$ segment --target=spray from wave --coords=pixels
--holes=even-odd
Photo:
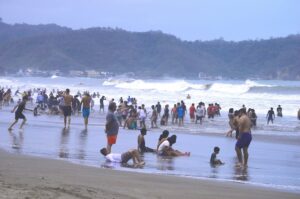
[[[164,81],[156,82],[154,81],[148,82],[141,80],[128,81],[118,80],[114,80],[112,81],[106,81],[102,84],[106,86],[107,86],[111,85],[116,87],[117,88],[129,89],[134,90],[151,90],[166,91],[170,92],[185,91],[190,89],[203,90],[207,89],[210,86],[206,84],[195,84],[189,83],[183,80],[175,81]]]

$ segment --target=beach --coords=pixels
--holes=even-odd
[[[147,199],[156,198],[167,198],[180,199],[184,198],[195,199],[201,198],[206,199],[222,198],[227,199],[237,199],[241,198],[248,199],[253,198],[270,199],[283,198],[288,199],[299,198],[299,194],[293,193],[283,192],[276,190],[236,183],[200,180],[169,176],[136,173],[89,167],[75,164],[68,163],[68,162],[8,153],[0,149],[0,155],[1,159],[0,164],[0,198],[6,199],[27,198],[41,198],[45,199],[56,198],[80,198],[84,199],[93,198],[109,198],[122,199],[143,198]]]
[[[182,127],[172,124],[155,128],[149,128],[150,124],[149,117],[146,122],[148,129],[145,139],[147,147],[156,148],[158,138],[162,131],[166,129],[177,136],[177,142],[173,147],[178,150],[191,153],[191,157],[161,157],[151,153],[140,154],[146,165],[141,168],[135,168],[105,161],[105,158],[98,152],[101,148],[106,146],[106,137],[104,130],[106,113],[99,113],[99,99],[95,98],[95,106],[90,116],[88,130],[84,129],[82,114],[72,115],[71,125],[68,129],[63,128],[63,117],[59,115],[50,115],[42,111],[36,117],[29,111],[24,111],[27,121],[23,129],[19,130],[20,122],[10,131],[6,130],[14,120],[14,114],[10,112],[14,105],[3,106],[1,110],[0,135],[1,161],[0,180],[2,184],[0,197],[7,198],[174,198],[287,198],[299,198],[300,188],[300,175],[299,171],[300,159],[299,153],[300,149],[300,123],[292,114],[289,102],[297,104],[294,93],[286,95],[278,95],[272,94],[283,101],[292,98],[283,106],[289,108],[283,118],[276,117],[274,124],[267,125],[264,114],[259,113],[257,127],[252,129],[253,139],[249,149],[249,165],[244,168],[236,167],[237,160],[235,150],[235,137],[224,137],[229,128],[226,106],[221,111],[221,115],[212,119],[205,118],[202,125],[193,123],[187,116]],[[102,86],[102,95],[109,96],[104,105],[106,112],[109,99],[119,97],[117,93],[125,98],[127,93],[135,93],[140,103],[146,102],[148,108],[159,99],[166,99],[161,90],[136,90],[119,88],[129,83],[120,83],[115,87]],[[25,89],[34,86],[63,88],[70,86],[74,95],[76,91],[74,87],[79,82],[83,82],[84,88],[77,88],[81,91],[94,89],[96,80],[84,79],[75,79],[75,85],[71,84],[71,80],[67,78],[56,78],[57,82],[66,80],[66,85],[52,85],[50,80],[40,78],[23,86],[19,82],[23,78],[12,78],[8,80],[0,80]],[[136,149],[139,130],[130,130],[120,127],[117,142],[112,148],[113,153],[122,153],[130,149]],[[242,104],[243,100],[250,104],[255,104],[263,109],[267,102],[262,103],[260,98],[257,99],[248,93],[239,95],[240,98],[229,98],[230,94],[219,93],[216,101],[224,101],[227,106],[230,102]],[[209,163],[210,156],[215,146],[221,147],[218,156],[225,164],[221,166],[211,167]],[[181,91],[167,92],[171,96],[184,96],[187,92],[184,87]],[[186,102],[188,107],[200,99],[192,99]],[[35,104],[28,103],[27,108],[33,109]],[[205,90],[206,95],[211,95],[213,91]],[[164,83],[166,88],[172,83]],[[148,86],[158,86],[150,82]],[[16,102],[20,97],[14,96]],[[168,103],[162,100],[162,105]],[[25,78],[24,81],[32,81]],[[227,96],[223,100],[221,96]],[[148,96],[149,92],[153,98]]]

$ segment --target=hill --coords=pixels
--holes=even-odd
[[[14,73],[21,69],[32,68],[30,69],[47,71],[52,70],[59,70],[66,74],[71,70],[92,70],[113,72],[119,74],[133,71],[137,76],[157,77],[166,75],[176,77],[197,78],[199,73],[209,76],[220,76],[230,78],[248,78],[300,80],[300,35],[293,35],[283,38],[274,38],[266,40],[253,40],[237,42],[231,42],[222,40],[204,41],[184,41],[174,36],[165,34],[159,31],[139,32],[129,32],[121,29],[101,28],[94,28],[75,30],[53,24],[45,25],[36,25],[18,24],[12,25],[0,22],[0,73]]]

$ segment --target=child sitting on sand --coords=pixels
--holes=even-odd
[[[115,162],[125,164],[131,159],[132,159],[135,167],[137,166],[141,166],[145,165],[145,162],[142,161],[140,157],[139,153],[136,149],[128,150],[128,151],[121,154],[115,153],[108,153],[106,148],[102,148],[100,151],[101,154],[105,156],[106,160],[110,161],[111,162]]]
[[[220,148],[216,146],[215,148],[214,146],[214,152],[211,154],[210,163],[212,166],[219,165],[225,164],[221,161],[222,160],[217,159],[217,154],[219,153],[220,149]]]

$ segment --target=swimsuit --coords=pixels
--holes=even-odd
[[[237,140],[236,145],[236,147],[241,149],[242,148],[248,147],[250,145],[252,138],[252,137],[251,133],[247,132],[243,132],[245,133],[240,133],[241,135],[241,137]]]

